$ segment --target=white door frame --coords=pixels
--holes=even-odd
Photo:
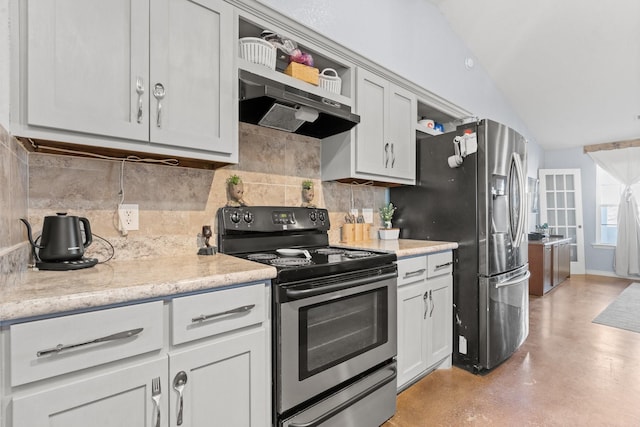
[[[581,169],[539,169],[540,189],[540,223],[548,223],[550,234],[560,234],[574,239],[570,244],[571,250],[571,274],[585,274],[584,243],[583,214],[581,187]]]

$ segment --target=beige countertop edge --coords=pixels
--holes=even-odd
[[[557,243],[565,242],[569,242],[573,240],[571,238],[550,237],[545,239],[539,240],[530,240],[529,239],[528,244],[537,245],[549,245]]]
[[[435,241],[404,239],[389,240],[374,239],[366,241],[361,241],[345,243],[343,242],[337,244],[337,246],[348,248],[366,250],[372,250],[395,253],[398,258],[421,255],[456,249],[458,248],[458,242]]]
[[[65,285],[64,276],[80,272],[28,272],[23,283],[18,284],[11,289],[0,289],[0,322],[15,321],[21,319],[60,314],[66,312],[84,310],[119,304],[176,296],[182,294],[268,280],[275,277],[277,272],[274,267],[222,255],[217,255],[209,260],[199,260],[191,267],[173,275],[169,272],[176,264],[174,257],[167,263],[167,259],[147,260],[141,261],[142,269],[147,270],[157,268],[146,281],[143,274],[133,275],[131,285],[121,285],[123,278],[136,262],[130,261],[112,263],[110,268],[102,267],[102,272],[96,270],[87,275],[86,282],[74,289],[75,284],[67,280]],[[178,257],[178,261],[189,261]]]

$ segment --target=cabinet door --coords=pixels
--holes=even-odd
[[[155,409],[151,394],[152,378],[160,377],[163,403],[161,399],[161,410],[165,409],[170,388],[166,381],[167,361],[166,356],[155,360],[113,371],[80,381],[71,381],[62,386],[47,389],[30,394],[18,394],[13,396],[13,427],[52,427],[56,426],[73,427],[118,427],[125,426],[154,427],[156,422]],[[169,425],[164,410],[161,414],[161,426],[165,427]]]
[[[428,314],[428,290],[424,280],[414,284],[398,287],[398,349],[397,353],[398,371],[398,389],[427,369],[427,341],[426,318]]]
[[[391,84],[389,100],[390,105],[389,110],[389,121],[388,128],[389,134],[387,140],[390,144],[390,155],[391,159],[387,174],[394,177],[410,179],[415,179],[415,144],[416,140],[415,129],[415,123],[417,112],[417,101],[415,95]]]
[[[237,108],[230,108],[233,104],[233,89],[237,84],[233,64],[233,8],[222,0],[163,0],[151,4],[151,56],[150,95],[151,111],[150,136],[151,142],[191,148],[208,152],[233,153],[237,144]]]
[[[27,21],[26,76],[27,92],[26,120],[29,125],[55,128],[130,139],[148,140],[148,97],[149,52],[148,45],[149,35],[148,0],[115,0],[106,2],[101,0],[60,0],[56,1],[27,1]],[[140,98],[136,89],[139,77],[145,89],[145,94]],[[139,123],[138,118],[139,99],[142,99],[142,115]]]
[[[186,373],[187,379],[183,394],[183,426],[197,427],[214,425],[225,426],[267,426],[270,422],[269,412],[270,402],[267,381],[266,334],[263,328],[247,332],[237,333],[222,339],[195,347],[170,353],[170,380],[173,381],[177,374],[182,371]],[[172,391],[170,405],[170,426],[176,426],[179,413],[179,403],[178,394]]]
[[[428,280],[429,289],[428,318],[429,327],[428,350],[427,365],[431,365],[443,359],[452,353],[452,325],[453,321],[452,304],[452,277],[449,275]]]
[[[360,67],[357,71],[357,86],[356,90],[357,100],[357,112],[362,119],[356,130],[356,172],[365,173],[384,175],[390,170],[390,144],[386,141],[389,100],[389,83],[384,79]]]

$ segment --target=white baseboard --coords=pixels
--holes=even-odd
[[[634,280],[640,280],[640,276],[620,276],[615,273],[612,271],[587,270],[585,274],[591,275],[595,275],[608,277],[621,278],[629,279]]]

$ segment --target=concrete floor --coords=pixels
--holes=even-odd
[[[530,334],[523,346],[509,359],[486,376],[477,376],[458,368],[435,371],[400,394],[397,401],[397,414],[382,427],[446,426],[640,426],[640,334],[591,322],[631,281],[597,276],[573,276],[543,297],[530,297]]]

